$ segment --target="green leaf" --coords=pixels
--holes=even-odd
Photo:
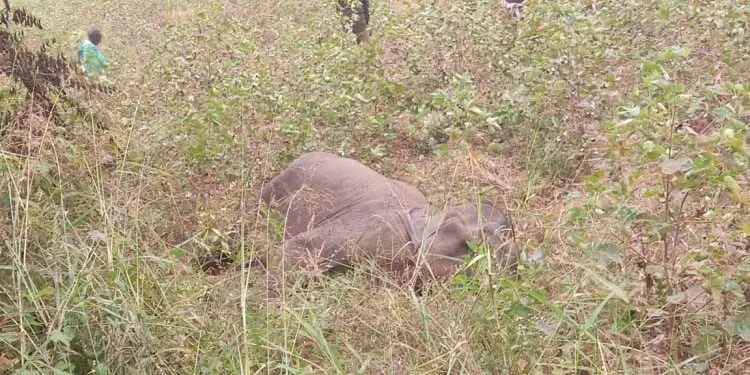
[[[10,193],[5,194],[1,195],[0,196],[0,206],[6,209],[10,209],[11,205],[12,198]]]
[[[176,258],[181,258],[184,254],[184,250],[178,246],[173,246],[171,249],[172,256]]]
[[[568,213],[566,222],[570,224],[577,223],[581,223],[586,221],[588,217],[588,216],[582,207],[573,207]]]
[[[690,54],[691,50],[689,48],[677,46],[671,46],[660,53],[657,60],[664,61],[670,60],[678,57],[686,57]]]
[[[742,198],[739,184],[737,182],[732,176],[726,175],[722,180],[725,186],[729,191],[731,196],[738,202],[742,202]]]
[[[588,330],[594,327],[596,323],[601,312],[606,304],[611,298],[617,294],[617,291],[612,291],[606,298],[599,303],[595,309],[589,316],[584,324],[582,328],[585,330]]]
[[[739,337],[745,341],[750,342],[750,310],[741,313],[731,318],[726,321],[725,326],[730,333]]]
[[[533,312],[533,310],[525,305],[520,303],[513,303],[511,306],[510,311],[516,316],[525,316]]]
[[[623,205],[618,207],[616,211],[617,218],[621,223],[626,224],[633,222],[636,219],[638,212],[634,207],[628,206]]]
[[[53,343],[61,343],[67,347],[71,344],[70,343],[74,337],[75,336],[71,334],[60,330],[56,330],[51,333],[49,337],[49,341]]]

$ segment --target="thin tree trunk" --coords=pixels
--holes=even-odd
[[[4,11],[5,15],[4,20],[6,30],[10,41],[14,51],[16,50],[16,42],[13,34],[12,25],[12,13],[11,9],[10,0],[4,0]]]
[[[4,21],[7,32],[12,35],[12,31],[11,22],[12,14],[11,9],[10,0],[4,0],[4,5],[5,9],[4,10],[5,14]]]
[[[5,21],[6,27],[9,28],[10,26],[10,20],[11,10],[10,1],[8,0],[4,0],[5,10],[6,14]]]

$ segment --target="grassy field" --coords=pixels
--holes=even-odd
[[[373,1],[370,42],[358,45],[342,28],[332,0],[285,1],[189,0],[13,0],[39,17],[46,30],[26,34],[29,44],[55,36],[55,49],[72,57],[87,27],[94,23],[103,31],[103,51],[114,64],[107,75],[118,91],[88,95],[84,103],[108,124],[105,130],[80,117],[64,128],[33,114],[0,125],[0,374],[750,374],[750,195],[748,187],[750,97],[750,5],[742,1],[528,0],[523,20],[509,18],[498,1]],[[478,195],[503,201],[515,223],[517,240],[525,252],[518,278],[457,278],[421,297],[382,282],[375,270],[358,269],[283,297],[267,297],[264,273],[236,268],[204,273],[198,260],[221,250],[238,262],[279,249],[278,227],[264,215],[257,198],[260,186],[301,152],[320,149],[359,159],[388,176],[414,183],[435,203],[465,201]],[[24,111],[5,78],[0,75],[0,110]]]

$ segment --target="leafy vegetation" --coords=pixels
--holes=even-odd
[[[29,28],[43,29],[41,20],[22,8],[12,8],[9,1],[4,1],[4,7],[0,15],[0,22],[4,27],[0,32],[0,75],[11,79],[12,81],[3,94],[11,99],[17,97],[16,90],[22,90],[25,94],[25,108],[18,108],[12,105],[4,105],[1,125],[3,129],[11,122],[24,122],[29,111],[53,118],[57,125],[65,125],[66,121],[63,115],[66,111],[66,106],[71,107],[76,115],[86,116],[86,111],[79,104],[71,92],[77,89],[106,91],[107,87],[97,83],[90,82],[77,75],[74,64],[70,64],[64,56],[49,54],[48,49],[53,40],[44,40],[37,49],[30,49],[25,45],[23,28]],[[15,30],[16,25],[22,27],[20,30]]]
[[[750,366],[750,265],[748,195],[750,96],[749,5],[731,0],[595,1],[527,1],[522,19],[509,16],[501,3],[489,1],[370,2],[369,40],[358,44],[349,30],[342,30],[335,0],[285,1],[249,5],[234,1],[18,1],[12,3],[37,16],[45,30],[29,29],[16,43],[71,57],[91,19],[103,30],[103,51],[114,64],[108,75],[118,90],[106,93],[80,89],[75,97],[108,126],[98,128],[91,117],[66,113],[63,129],[43,111],[18,111],[35,100],[2,67],[0,172],[0,373],[26,374],[415,373],[515,374],[682,373],[741,374]],[[514,221],[517,240],[525,252],[518,279],[486,274],[483,262],[467,260],[477,277],[459,277],[420,296],[385,283],[375,270],[362,268],[281,297],[267,295],[264,272],[233,267],[206,274],[199,260],[218,251],[238,263],[278,250],[277,227],[258,204],[259,186],[305,150],[326,150],[362,160],[387,175],[414,183],[437,203],[474,199],[479,195],[503,201]]]

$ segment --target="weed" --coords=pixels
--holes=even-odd
[[[58,81],[76,76],[24,82],[3,71],[0,100],[0,373],[193,374],[242,373],[458,373],[744,373],[748,363],[748,315],[750,280],[747,175],[750,95],[747,36],[749,7],[737,1],[526,1],[522,19],[509,16],[501,3],[488,1],[370,2],[369,38],[356,44],[329,0],[262,2],[252,6],[234,1],[144,1],[96,2],[19,0],[45,27],[15,23],[25,34],[6,34],[35,61],[71,51],[78,31],[96,18],[107,37],[104,48],[113,62],[111,77],[118,90],[105,95],[78,89],[69,91],[86,109],[82,115],[65,106],[62,124],[27,104],[59,103]],[[464,264],[477,272],[428,289],[421,297],[392,285],[377,271],[364,266],[301,288],[293,284],[277,297],[268,294],[270,278],[261,268],[226,267],[208,274],[193,265],[207,254],[218,253],[217,263],[243,264],[260,256],[275,266],[281,222],[261,206],[257,195],[263,183],[303,151],[325,150],[360,159],[388,176],[413,182],[438,204],[504,197],[522,254],[517,277],[490,273],[480,250]],[[99,130],[90,113],[108,126]]]

